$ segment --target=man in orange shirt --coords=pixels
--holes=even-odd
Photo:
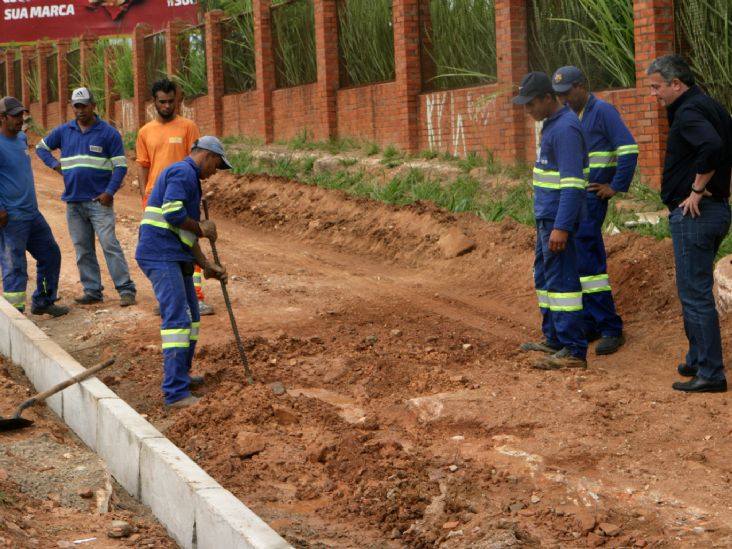
[[[155,82],[152,87],[152,95],[157,115],[156,119],[148,123],[139,130],[136,147],[139,185],[144,207],[159,175],[169,165],[183,160],[190,153],[193,143],[200,137],[197,125],[192,121],[176,114],[177,104],[177,85],[173,82],[165,78]],[[201,316],[214,314],[213,308],[205,303],[202,288],[202,275],[200,267],[196,267],[193,277]]]

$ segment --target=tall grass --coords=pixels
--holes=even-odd
[[[163,78],[167,77],[166,52],[166,43],[164,34],[161,32],[144,37],[144,58],[146,82],[150,85],[157,80]]]
[[[460,87],[496,81],[497,68],[496,51],[495,6],[494,0],[429,0],[431,25],[424,29],[433,48],[428,53],[435,64],[435,76],[431,84],[438,89]]]
[[[236,93],[256,88],[256,79],[254,31],[254,23],[253,16],[251,12],[243,13],[237,16],[233,16],[222,23],[224,79],[224,93]]]
[[[58,54],[55,49],[51,54],[47,55],[44,60],[41,61],[45,63],[47,76],[46,85],[47,102],[55,102],[59,100],[58,79]],[[3,89],[0,86],[0,91]]]
[[[338,3],[339,37],[339,46],[347,78],[343,85],[351,84],[355,85],[392,80],[395,78],[394,51],[394,38],[392,18],[392,0],[344,0]]]
[[[180,87],[185,98],[192,98],[206,94],[208,90],[208,83],[205,41],[205,35],[203,27],[199,26],[190,28],[179,34],[177,46],[176,44],[179,63],[176,73],[173,77]]]
[[[68,90],[60,90],[60,94],[65,92],[66,97],[70,97],[72,91],[82,85],[81,62],[81,53],[78,45],[72,45],[66,54],[67,78]]]
[[[41,83],[37,55],[29,60],[28,71],[25,75],[25,78],[28,84],[30,92],[30,102],[34,103],[38,101],[40,97]]]
[[[313,0],[277,0],[272,4],[271,15],[275,60],[277,87],[289,87],[313,82],[317,80],[314,9]]]
[[[110,47],[114,48],[113,56],[114,62],[106,69],[111,73],[111,77],[114,84],[113,89],[118,94],[121,99],[131,99],[134,95],[134,86],[132,48],[131,39],[124,38],[116,40],[113,44],[110,40]]]
[[[531,70],[540,70],[550,74],[559,67],[565,65],[574,65],[582,69],[594,89],[621,88],[633,87],[635,82],[633,0],[531,0],[529,23],[529,65]]]
[[[726,106],[728,110],[732,110],[732,3],[728,0],[683,0],[674,3],[677,50],[687,58],[698,82],[707,92]]]

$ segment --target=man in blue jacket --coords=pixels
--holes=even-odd
[[[36,146],[36,153],[46,165],[63,175],[65,190],[60,198],[67,203],[67,221],[70,235],[76,251],[77,263],[84,294],[74,299],[79,304],[91,304],[103,301],[101,274],[95,248],[95,233],[98,238],[112,279],[120,296],[120,306],[124,307],[135,304],[136,288],[130,277],[129,270],[123,251],[115,233],[115,216],[113,208],[113,197],[121,185],[127,169],[122,139],[118,131],[99,118],[94,112],[96,104],[92,93],[86,88],[79,88],[72,91],[71,101],[76,119],[56,128]],[[60,161],[52,155],[52,150],[61,149]]]
[[[667,111],[669,126],[661,187],[661,198],[670,211],[669,220],[674,251],[677,291],[681,302],[684,328],[689,343],[685,361],[676,367],[679,374],[692,379],[673,383],[672,389],[688,392],[725,392],[727,388],[719,321],[713,293],[715,256],[730,227],[731,215],[729,202],[732,167],[732,120],[728,111],[719,103],[705,94],[696,86],[694,77],[687,63],[679,55],[666,55],[655,60],[648,69],[651,93]]]
[[[226,281],[226,271],[222,266],[208,261],[202,252],[198,240],[201,236],[215,242],[217,235],[214,222],[199,219],[202,195],[201,182],[219,170],[232,168],[225,157],[222,143],[214,136],[204,136],[194,142],[190,155],[183,160],[166,167],[157,179],[148,199],[139,232],[139,239],[135,257],[142,271],[151,280],[160,311],[164,374],[162,388],[166,407],[181,408],[195,404],[199,399],[191,394],[190,388],[203,382],[202,376],[191,376],[190,371],[200,326],[199,304],[193,280],[194,266],[199,264],[205,277]]]
[[[35,314],[49,314],[56,317],[69,313],[67,307],[56,305],[61,259],[61,253],[48,224],[38,208],[26,135],[22,132],[23,114],[28,111],[15,97],[0,98],[0,264],[2,268],[4,298],[22,313],[26,308],[26,289],[28,281],[26,251],[37,261],[36,275],[37,285],[32,297],[31,312]]]
[[[607,212],[608,202],[617,192],[628,192],[637,164],[638,146],[617,110],[610,104],[597,98],[590,93],[584,75],[576,66],[565,66],[557,70],[552,77],[552,85],[560,100],[568,105],[579,116],[589,152],[590,172],[586,198],[587,216],[581,223],[576,236],[579,276],[582,285],[586,335],[589,341],[600,339],[595,349],[595,354],[604,355],[615,353],[624,343],[622,318],[617,314],[607,271],[607,261],[602,232],[602,228]]]
[[[558,101],[548,76],[542,72],[531,72],[524,76],[519,87],[519,93],[512,101],[524,106],[528,114],[538,122],[543,121],[540,148],[533,172],[534,206],[537,234],[534,274],[535,285],[542,317],[543,341],[522,343],[521,351],[542,351],[547,355],[533,366],[541,369],[586,368],[587,341],[584,333],[582,291],[578,273],[575,237],[583,214],[587,182],[588,158],[580,122],[575,113]]]

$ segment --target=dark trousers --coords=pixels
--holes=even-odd
[[[673,243],[678,294],[681,302],[685,333],[689,343],[689,347],[686,357],[686,364],[697,368],[699,377],[711,380],[720,380],[725,379],[719,321],[713,294],[713,272],[715,256],[730,226],[730,206],[725,203],[702,200],[700,204],[701,215],[695,218],[690,215],[683,216],[681,208],[675,208],[671,213],[669,219]]]
[[[536,252],[534,267],[535,286],[542,316],[542,329],[545,339],[553,344],[568,348],[573,356],[584,359],[587,352],[587,343],[584,331],[583,319],[582,294],[577,268],[577,260],[574,233],[570,233],[565,250],[559,253],[549,252],[549,237],[554,225],[553,220],[537,220]]]
[[[616,311],[607,271],[607,261],[602,232],[602,226],[606,216],[608,204],[607,200],[597,198],[595,193],[588,192],[586,201],[587,215],[586,219],[580,223],[576,238],[576,242],[578,258],[578,270],[582,286],[585,329],[587,333],[595,333],[605,337],[621,336],[623,329],[623,323]]]

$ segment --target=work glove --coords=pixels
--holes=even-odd
[[[212,242],[215,242],[217,238],[217,231],[215,223],[209,220],[204,220],[199,222],[199,225],[203,234],[203,237],[208,239]]]
[[[223,283],[227,283],[228,278],[228,274],[224,266],[211,262],[207,262],[203,269],[203,274],[206,279],[215,278]]]

